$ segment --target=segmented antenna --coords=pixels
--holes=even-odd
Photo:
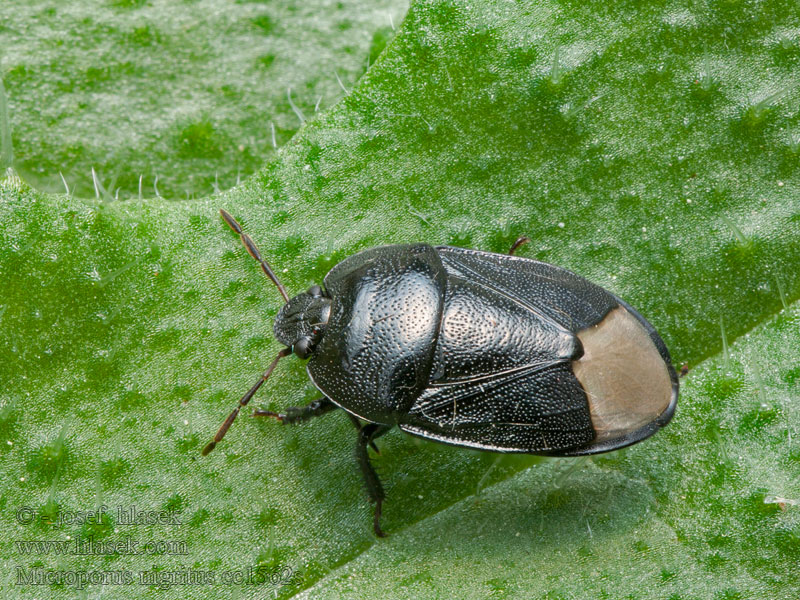
[[[246,406],[257,391],[261,386],[271,375],[280,359],[292,353],[291,348],[283,348],[278,354],[260,378],[240,400],[237,406],[224,421],[215,435],[212,441],[207,444],[200,453],[204,456],[208,454],[215,448],[216,444],[222,440],[238,415],[242,407]]]
[[[285,288],[279,280],[270,266],[262,257],[258,249],[253,241],[248,234],[244,233],[240,225],[232,215],[223,209],[220,209],[221,216],[231,229],[239,235],[242,242],[248,252],[255,260],[259,262],[263,271],[272,281],[277,287],[285,302],[289,303],[289,297]]]

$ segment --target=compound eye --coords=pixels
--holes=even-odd
[[[307,293],[311,296],[317,298],[322,296],[322,291],[321,286],[317,285],[313,285],[308,289]]]
[[[308,358],[311,351],[311,340],[308,336],[304,336],[299,339],[293,346],[293,351],[299,358],[304,359]]]

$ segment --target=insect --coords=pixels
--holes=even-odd
[[[234,217],[222,209],[222,216],[286,301],[274,321],[274,336],[284,346],[201,452],[205,456],[221,441],[240,411],[272,373],[281,358],[293,354],[307,361],[307,373],[322,396],[305,406],[288,408],[282,413],[256,409],[254,416],[272,417],[285,424],[301,422],[341,407],[357,427],[356,459],[363,474],[368,496],[375,505],[373,526],[376,536],[384,536],[379,523],[385,492],[368,456],[368,446],[377,451],[375,440],[396,425],[405,432],[436,441],[483,450],[561,456],[588,455],[622,448],[647,438],[669,422],[676,407],[679,383],[666,346],[653,327],[631,306],[608,291],[565,269],[513,254],[528,238],[519,238],[507,255],[453,247],[418,244],[384,246],[363,250],[330,269],[323,282],[292,298]]]

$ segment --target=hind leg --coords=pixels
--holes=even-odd
[[[358,428],[358,438],[355,451],[355,456],[363,475],[365,484],[370,501],[375,503],[373,526],[375,533],[378,537],[385,537],[385,533],[380,528],[380,521],[382,505],[385,495],[382,484],[370,462],[367,446],[371,446],[377,451],[373,440],[388,432],[392,426],[374,423],[370,423],[362,427],[356,418],[352,420]]]

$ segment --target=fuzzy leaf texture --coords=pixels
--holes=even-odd
[[[261,170],[227,192],[195,200],[89,200],[34,190],[11,173],[0,185],[0,423],[3,587],[16,597],[96,597],[101,586],[16,586],[16,567],[79,571],[152,570],[163,573],[163,584],[104,586],[103,598],[207,598],[209,586],[170,584],[169,574],[193,570],[215,574],[215,598],[309,597],[775,599],[796,597],[800,582],[800,351],[800,19],[794,2],[631,3],[414,1],[397,33],[352,90],[335,105],[318,113]],[[423,442],[395,431],[381,438],[375,463],[387,488],[383,525],[391,537],[377,541],[353,453],[355,431],[341,410],[296,428],[240,417],[215,453],[201,459],[199,450],[280,348],[270,332],[281,297],[218,216],[219,207],[236,215],[292,292],[304,290],[352,252],[379,244],[425,241],[503,252],[520,233],[534,240],[519,253],[572,269],[629,301],[659,329],[677,365],[690,365],[674,421],[654,438],[618,453],[577,460],[505,457]],[[66,540],[188,540],[187,553],[92,556],[21,553],[14,540]],[[22,505],[46,515],[101,506],[180,511],[181,525],[125,525],[112,515],[101,524],[21,524],[15,516]],[[253,403],[275,410],[316,398],[300,360],[286,358]],[[283,583],[223,584],[223,575],[256,567],[291,570],[295,577]]]

